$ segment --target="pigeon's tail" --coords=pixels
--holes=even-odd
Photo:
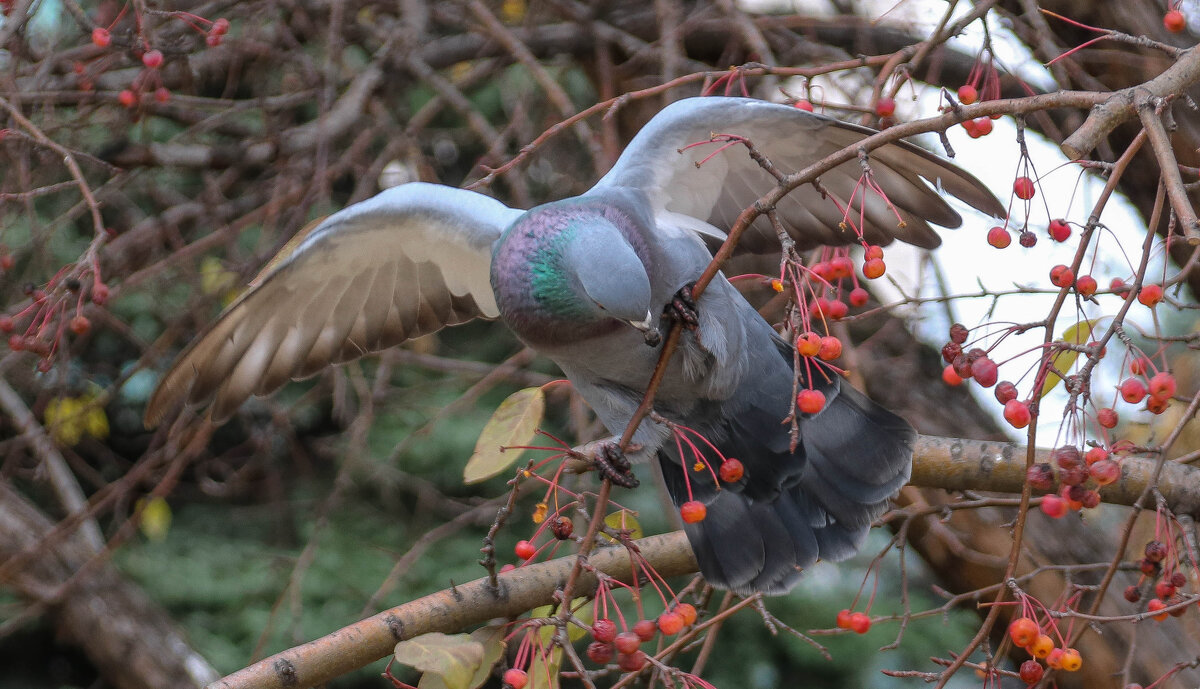
[[[909,480],[914,432],[907,422],[836,379],[823,390],[827,398],[824,410],[800,421],[801,440],[794,452],[789,451],[789,426],[780,422],[787,412],[750,405],[710,425],[707,437],[725,457],[738,459],[744,465],[744,477],[735,483],[714,483],[712,472],[718,470],[719,459],[713,462],[711,449],[705,455],[712,469],[698,461],[690,445],[668,442],[658,454],[666,485],[676,507],[692,499],[706,504],[706,518],[684,527],[705,578],[714,585],[742,594],[757,592],[777,594],[790,590],[805,569],[818,559],[839,560],[852,556],[864,541],[871,524],[886,508],[887,500]]]

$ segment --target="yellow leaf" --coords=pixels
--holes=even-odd
[[[635,540],[643,537],[643,532],[636,518],[635,513],[624,509],[611,513],[605,517],[605,523],[610,529],[619,530],[628,530],[630,533],[630,538]],[[605,537],[613,542],[617,541],[606,535]]]
[[[526,5],[525,0],[504,0],[501,5],[500,12],[502,20],[506,23],[515,23],[520,21],[524,18],[526,11]]]
[[[503,448],[527,443],[541,421],[545,405],[545,396],[541,388],[534,387],[520,390],[512,394],[496,409],[479,436],[473,453],[464,470],[464,481],[468,484],[480,482],[502,473],[521,457],[523,450],[515,449],[505,451]]]
[[[1090,340],[1094,325],[1093,320],[1083,320],[1066,329],[1062,334],[1061,341],[1073,345],[1086,345]],[[1064,349],[1056,352],[1051,358],[1051,364],[1054,369],[1066,373],[1074,364],[1078,356],[1079,352],[1069,349]],[[1050,370],[1046,377],[1039,397],[1043,397],[1056,387],[1062,378]]]
[[[204,294],[211,295],[219,294],[235,288],[237,280],[237,274],[224,268],[221,260],[211,255],[202,259],[200,266],[201,289]]]
[[[140,499],[136,502],[136,507],[139,511],[139,528],[149,541],[164,541],[172,523],[172,512],[166,500],[161,497],[154,497],[148,500]]]
[[[504,640],[505,632],[504,628],[488,626],[477,629],[469,635],[471,639],[481,644],[483,651],[483,658],[468,685],[468,689],[476,689],[484,684],[490,678],[492,668],[504,652],[506,645]],[[421,678],[418,684],[418,689],[450,689],[441,676],[427,671]]]
[[[437,675],[446,689],[473,689],[471,683],[484,660],[484,645],[467,634],[448,635],[435,632],[426,634],[398,643],[395,648],[395,658],[400,663],[414,668],[424,673]]]

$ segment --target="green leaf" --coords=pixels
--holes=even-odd
[[[558,689],[560,682],[560,671],[563,653],[561,648],[555,647],[546,656],[541,653],[535,653],[527,671],[530,682],[526,689]]]
[[[1090,341],[1095,321],[1089,320],[1083,320],[1066,329],[1062,334],[1061,341],[1073,345],[1085,345]],[[1064,349],[1056,352],[1051,359],[1051,364],[1055,370],[1066,372],[1073,366],[1080,352],[1069,349]],[[1051,370],[1047,374],[1039,397],[1043,397],[1056,387],[1062,378]]]
[[[526,444],[540,423],[544,413],[545,397],[541,388],[534,387],[520,390],[509,396],[496,410],[485,426],[478,439],[473,453],[464,470],[464,481],[468,484],[480,482],[500,474],[511,466],[522,454],[524,450],[514,449],[506,450],[502,448]]]
[[[504,652],[506,645],[504,641],[505,629],[490,626],[478,629],[470,634],[470,638],[480,644],[483,649],[483,658],[466,688],[476,689],[484,684],[490,678],[492,669]],[[452,689],[441,676],[427,671],[421,678],[418,684],[418,689]]]
[[[471,683],[484,659],[484,645],[466,634],[447,635],[435,632],[426,634],[398,643],[395,648],[395,657],[397,661],[427,674],[437,675],[446,689],[475,689]]]
[[[630,531],[630,538],[635,540],[643,537],[643,532],[637,519],[634,512],[622,509],[615,512],[611,513],[605,517],[605,523],[610,529],[619,530],[626,530]],[[609,541],[616,542],[616,540],[606,535],[605,536]]]

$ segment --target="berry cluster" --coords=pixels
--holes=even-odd
[[[38,355],[37,371],[48,372],[52,367],[54,358],[58,353],[67,330],[77,336],[87,335],[91,328],[91,321],[82,313],[86,300],[101,306],[108,302],[109,287],[100,280],[98,266],[93,263],[85,266],[73,264],[63,267],[43,288],[28,282],[24,287],[24,293],[31,302],[15,314],[0,314],[0,333],[6,334],[9,349],[15,352],[28,351]],[[12,256],[0,247],[0,269],[7,270],[12,268]]]
[[[1111,458],[1109,451],[1102,447],[1092,447],[1085,454],[1073,446],[1061,446],[1050,453],[1050,462],[1033,465],[1027,473],[1027,481],[1035,491],[1051,493],[1042,498],[1041,509],[1047,515],[1053,518],[1061,518],[1069,512],[1098,506],[1100,502],[1098,488],[1116,482],[1120,477],[1121,469],[1118,461]],[[1049,492],[1054,490],[1056,471],[1059,488],[1057,493]]]
[[[993,65],[991,53],[980,55],[968,76],[968,81],[957,89],[957,97],[960,104],[971,105],[977,102],[997,99],[1001,97],[999,74]],[[1000,114],[964,120],[960,125],[969,137],[975,139],[989,135],[993,130],[993,120],[1000,119]]]
[[[642,669],[647,663],[646,654],[640,649],[643,644],[652,640],[660,633],[666,636],[673,636],[696,623],[698,616],[696,608],[689,603],[679,602],[660,615],[656,620],[640,619],[632,627],[618,633],[617,623],[608,618],[599,618],[594,621],[591,632],[592,642],[587,646],[586,655],[591,662],[605,667],[616,657],[618,668],[624,672],[634,672]],[[620,618],[621,627],[625,628],[625,620]]]
[[[843,629],[849,629],[858,634],[864,634],[868,632],[871,626],[871,618],[867,613],[861,612],[852,612],[848,609],[843,609],[837,614],[836,621],[837,627]]]
[[[118,103],[126,108],[131,109],[143,102],[143,98],[149,94],[155,102],[162,103],[169,101],[172,92],[164,86],[159,70],[165,60],[163,52],[150,46],[143,28],[143,19],[135,10],[134,32],[137,38],[125,43],[134,57],[140,59],[144,69],[134,79],[128,88],[121,90],[117,97]],[[230,27],[230,21],[225,18],[210,20],[188,12],[177,11],[164,14],[178,19],[205,36],[206,44],[210,47],[219,46]],[[88,92],[93,88],[95,75],[107,68],[113,61],[113,55],[102,55],[89,63],[75,62],[74,70],[79,79],[79,88]],[[95,26],[89,39],[96,48],[106,49],[113,45],[113,31],[121,22],[130,6],[126,4],[108,26]]]
[[[1146,610],[1157,621],[1166,620],[1168,616],[1182,617],[1190,606],[1186,605],[1182,593],[1188,582],[1177,549],[1171,546],[1173,539],[1161,540],[1156,538],[1147,542],[1143,551],[1143,558],[1136,563],[1140,573],[1137,583],[1126,588],[1124,592],[1125,599],[1131,603],[1138,603],[1144,596],[1144,592],[1152,588],[1153,596],[1147,603]],[[1159,526],[1162,531],[1163,520],[1159,519]]]
[[[1023,662],[1019,669],[1020,679],[1030,685],[1034,685],[1042,679],[1045,669],[1038,661],[1043,661],[1048,668],[1070,672],[1078,671],[1082,666],[1083,661],[1079,652],[1073,648],[1057,646],[1049,632],[1054,632],[1061,644],[1063,640],[1056,627],[1047,619],[1045,628],[1033,617],[1023,616],[1011,621],[1008,630],[1008,636],[1014,645],[1027,651],[1032,658]]]

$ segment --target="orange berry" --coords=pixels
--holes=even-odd
[[[863,275],[869,279],[875,279],[881,277],[886,271],[886,266],[884,262],[881,258],[873,258],[865,261],[863,265]]]
[[[850,610],[844,609],[837,613],[836,622],[836,627],[844,629],[848,629],[851,627],[850,620],[852,614]]]
[[[668,636],[675,635],[684,628],[684,620],[682,616],[676,612],[664,612],[658,617],[657,624],[658,628],[664,635]]]
[[[1064,650],[1063,656],[1060,662],[1061,669],[1068,672],[1074,672],[1079,670],[1082,665],[1082,659],[1080,654],[1075,648],[1068,648]]]
[[[1026,617],[1021,617],[1010,623],[1008,631],[1011,639],[1018,646],[1022,648],[1027,647],[1036,640],[1040,633],[1039,625],[1033,619]]]
[[[802,413],[815,414],[819,412],[824,408],[826,401],[825,395],[818,390],[806,389],[800,391],[797,396],[797,407]]]
[[[851,613],[850,620],[850,627],[856,634],[864,634],[869,631],[871,624],[871,619],[867,614],[860,612]]]
[[[1055,647],[1052,638],[1045,634],[1039,634],[1037,638],[1026,648],[1032,656],[1039,659],[1043,659],[1047,657]]]
[[[692,605],[687,603],[679,603],[674,606],[674,611],[681,616],[685,625],[690,626],[696,622],[698,615],[696,608]]]

